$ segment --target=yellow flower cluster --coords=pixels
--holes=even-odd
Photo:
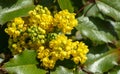
[[[30,20],[30,25],[35,25],[35,24],[39,26],[43,29],[49,32],[50,31],[53,29],[53,17],[50,12],[45,6],[44,8],[41,6],[37,6],[34,11],[30,11],[29,13],[30,17],[29,22]]]
[[[50,11],[45,7],[41,7],[43,6],[38,5],[35,9],[30,11],[28,17],[20,17],[16,18],[12,21],[8,23],[8,28],[5,29],[5,32],[10,36],[9,41],[9,49],[11,49],[12,53],[15,54],[20,53],[24,50],[27,49],[31,49],[36,50],[36,51],[38,54],[37,58],[40,60],[42,66],[47,69],[53,69],[57,61],[60,60],[69,59],[74,61],[76,65],[77,64],[81,64],[85,62],[87,58],[86,55],[88,51],[88,47],[82,42],[78,42],[78,41],[73,42],[72,39],[68,39],[66,35],[65,37],[65,34],[71,32],[71,31],[77,24],[77,20],[75,19],[75,15],[74,13],[70,13],[66,10],[61,11],[55,14],[55,15],[50,13]]]
[[[23,29],[24,20],[23,22],[22,18],[15,18],[13,22],[12,20],[12,23],[8,23],[8,27],[10,28],[5,29],[5,32],[9,34],[11,38],[12,37],[15,38],[19,36],[21,31],[25,31],[23,30],[24,28]]]
[[[18,17],[19,18],[15,18],[14,20],[9,23],[8,24],[8,28],[5,29],[5,32],[8,33],[9,37],[10,36],[9,40],[8,44],[9,42],[9,46],[8,46],[11,50],[13,53],[14,54],[21,52],[23,52],[21,51],[25,48],[26,44],[25,46],[25,39],[29,36],[27,35],[29,34],[25,33],[26,29],[26,24],[24,24],[24,20],[22,18]]]
[[[75,18],[75,14],[73,13],[69,13],[68,10],[64,10],[62,11],[58,12],[60,13],[55,14],[54,19],[55,17],[54,22],[56,26],[57,24],[57,26],[63,33],[67,33],[71,32],[71,31],[73,28],[74,27],[77,25],[77,20]]]
[[[82,65],[86,60],[87,59],[86,55],[88,51],[88,47],[82,42],[77,42],[79,41],[73,42],[72,41],[72,40],[67,38],[64,34],[59,34],[61,35],[57,35],[57,37],[49,42],[49,47],[47,47],[43,46],[39,47],[38,52],[38,58],[43,62],[42,65],[43,66],[46,68],[52,69],[53,67],[54,69],[54,66],[56,62],[56,61],[61,60],[61,61],[65,59],[70,59],[72,60],[77,64],[81,63]]]

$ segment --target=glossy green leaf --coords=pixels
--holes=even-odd
[[[16,55],[11,59],[10,60],[9,62],[5,63],[3,67],[10,73],[13,74],[13,73],[18,74],[40,74],[38,73],[42,74],[45,74],[45,70],[43,70],[36,67],[38,66],[36,66],[38,63],[36,59],[36,52],[33,50],[26,50],[20,54]]]
[[[99,29],[96,25],[98,23],[94,24],[88,17],[79,17],[78,20],[78,26],[75,28],[80,31],[80,32],[83,37],[87,37],[88,38],[94,42],[99,44],[103,43],[107,43],[110,42],[110,43],[116,39],[114,37],[111,33],[100,30]],[[100,23],[100,22],[99,21],[99,23]]]
[[[90,16],[94,17],[98,17],[102,19],[103,19],[103,17],[98,8],[96,4],[92,3],[90,4],[84,8],[84,15],[89,16],[90,18]]]
[[[66,9],[70,12],[74,12],[74,9],[72,5],[70,0],[57,0],[59,5],[62,10]]]
[[[120,51],[118,50],[111,50],[111,51],[104,53],[100,55],[101,54],[92,55],[94,54],[89,54],[88,56],[88,60],[85,65],[86,65],[86,68],[90,71],[94,73],[102,73],[103,74],[103,73],[108,71],[112,69],[115,65],[119,65],[117,63],[119,59],[120,53]]]
[[[71,69],[66,68],[62,66],[60,66],[56,68],[56,70],[51,72],[50,74],[73,74],[73,70]]]
[[[0,5],[0,24],[3,24],[6,23],[7,21],[11,20],[16,17],[15,17],[24,16],[28,15],[28,11],[29,11],[34,8],[33,0],[17,0],[16,3],[14,3],[13,5],[9,5],[9,3],[6,2],[10,2],[5,0],[5,1],[2,1]],[[5,4],[6,6],[3,7],[3,5],[2,4]],[[7,3],[7,5],[5,3]],[[10,4],[11,4],[11,3]]]
[[[20,54],[14,56],[9,62],[5,63],[5,65],[3,66],[8,67],[17,66],[21,65],[34,64],[38,64],[38,63],[36,59],[36,52],[32,50],[26,50]]]
[[[7,70],[9,74],[46,74],[46,71],[42,69],[37,68],[36,65],[20,65],[22,66],[9,67],[4,68]]]
[[[116,31],[119,38],[120,40],[120,22],[116,22],[116,24],[114,26]]]
[[[120,74],[120,66],[116,66],[118,67],[115,67],[111,70],[107,73],[109,74]]]
[[[96,0],[97,5],[100,11],[104,14],[112,18],[117,21],[120,21],[120,0]]]
[[[120,74],[120,70],[115,70],[117,71],[109,72],[107,73],[109,74]]]
[[[116,22],[110,21],[110,22],[113,26],[116,32],[119,39],[120,39],[120,22]]]

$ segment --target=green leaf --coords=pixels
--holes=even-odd
[[[11,59],[9,59],[11,60],[3,65],[3,66],[9,73],[14,74],[12,73],[19,74],[40,74],[38,73],[42,74],[45,74],[46,73],[45,70],[43,70],[36,67],[38,66],[36,66],[38,63],[36,59],[36,52],[33,50],[26,50],[24,51],[20,54],[16,55]]]
[[[54,71],[49,74],[73,74],[73,70],[65,68],[66,67],[60,66],[58,67],[57,67],[55,71]]]
[[[119,39],[120,39],[120,22],[116,22],[110,21],[110,22],[114,28],[116,32]]]
[[[119,38],[120,40],[120,22],[116,22],[116,24],[114,26],[116,31]]]
[[[28,65],[24,66],[26,65],[20,65],[22,66],[11,67],[7,67],[6,69],[9,73],[10,74],[46,74],[46,71],[42,69],[37,68],[36,65]]]
[[[114,67],[110,72],[109,70],[108,74],[120,74],[120,66],[118,66]]]
[[[17,66],[21,65],[34,64],[38,64],[38,63],[36,59],[36,52],[32,50],[26,50],[20,54],[14,56],[9,62],[5,63],[5,65],[3,66],[8,67]]]
[[[99,29],[96,25],[97,23],[91,21],[88,17],[82,17],[84,16],[78,18],[78,26],[76,26],[76,29],[80,31],[81,35],[85,38],[86,36],[88,38],[97,44],[98,43],[99,44],[106,43],[110,42],[110,43],[115,40],[115,39],[111,33],[107,32],[103,31],[105,30],[100,30],[99,32]],[[99,22],[100,24],[102,23],[100,22]]]
[[[112,18],[117,21],[120,21],[120,0],[96,0],[97,5],[100,11],[104,14]]]
[[[103,19],[103,17],[98,8],[96,4],[92,3],[91,3],[84,8],[84,13],[85,15],[90,17],[90,16],[94,17],[98,17],[102,19]]]
[[[104,53],[100,55],[101,54],[92,55],[94,54],[89,54],[88,56],[88,60],[85,65],[86,65],[86,68],[90,71],[94,73],[102,73],[103,74],[103,73],[108,71],[112,69],[115,65],[119,65],[117,63],[119,59],[120,53],[120,51],[116,49],[117,50],[112,50],[108,52]]]
[[[59,5],[62,10],[66,9],[70,12],[74,12],[74,9],[72,5],[70,0],[57,0]]]
[[[11,20],[16,17],[15,17],[24,16],[28,15],[28,11],[29,11],[34,8],[33,0],[17,0],[17,2],[12,5],[9,5],[9,3],[8,3],[9,1],[7,0],[7,1],[6,0],[1,2],[1,5],[0,5],[0,24],[3,24],[6,23],[7,21]],[[4,8],[2,7],[2,4],[6,4],[7,3],[8,5],[4,6]],[[10,4],[11,4],[11,3]],[[2,8],[3,8],[3,9]],[[8,17],[9,16],[9,17]]]

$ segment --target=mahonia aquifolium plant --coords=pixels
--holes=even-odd
[[[9,49],[11,49],[12,53],[15,54],[21,53],[23,50],[28,49],[32,50],[36,50],[37,54],[37,58],[40,60],[41,64],[41,66],[45,68],[46,69],[53,69],[57,61],[59,60],[63,61],[65,59],[69,59],[74,61],[76,65],[77,64],[83,64],[86,60],[87,59],[86,55],[88,51],[89,51],[87,46],[82,42],[74,41],[73,43],[72,39],[68,39],[66,35],[65,37],[65,34],[70,33],[72,29],[76,26],[78,22],[77,21],[75,18],[75,14],[73,13],[69,13],[68,10],[64,10],[57,13],[53,15],[51,13],[47,8],[42,6],[38,5],[35,9],[29,12],[29,16],[27,17],[18,17],[16,18],[12,21],[8,23],[8,27],[5,30],[6,33],[10,36],[9,41]]]

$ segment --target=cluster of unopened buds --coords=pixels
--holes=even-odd
[[[56,64],[57,61],[59,60],[63,61],[65,59],[69,59],[74,61],[76,65],[77,64],[83,64],[86,60],[87,59],[86,55],[88,51],[88,47],[82,42],[77,41],[73,41],[66,36],[66,34],[71,32],[71,31],[78,23],[76,19],[75,20],[75,15],[74,13],[70,13],[66,10],[61,11],[55,14],[51,14],[51,12],[45,7],[38,5],[35,9],[30,11],[28,17],[18,17],[16,18],[12,21],[8,23],[8,27],[5,30],[6,33],[10,36],[9,39],[9,49],[13,52],[11,53],[16,54],[20,53],[26,49],[33,50],[35,50],[37,53],[37,57],[40,61],[41,62],[41,66],[45,68],[46,69],[53,69]]]

